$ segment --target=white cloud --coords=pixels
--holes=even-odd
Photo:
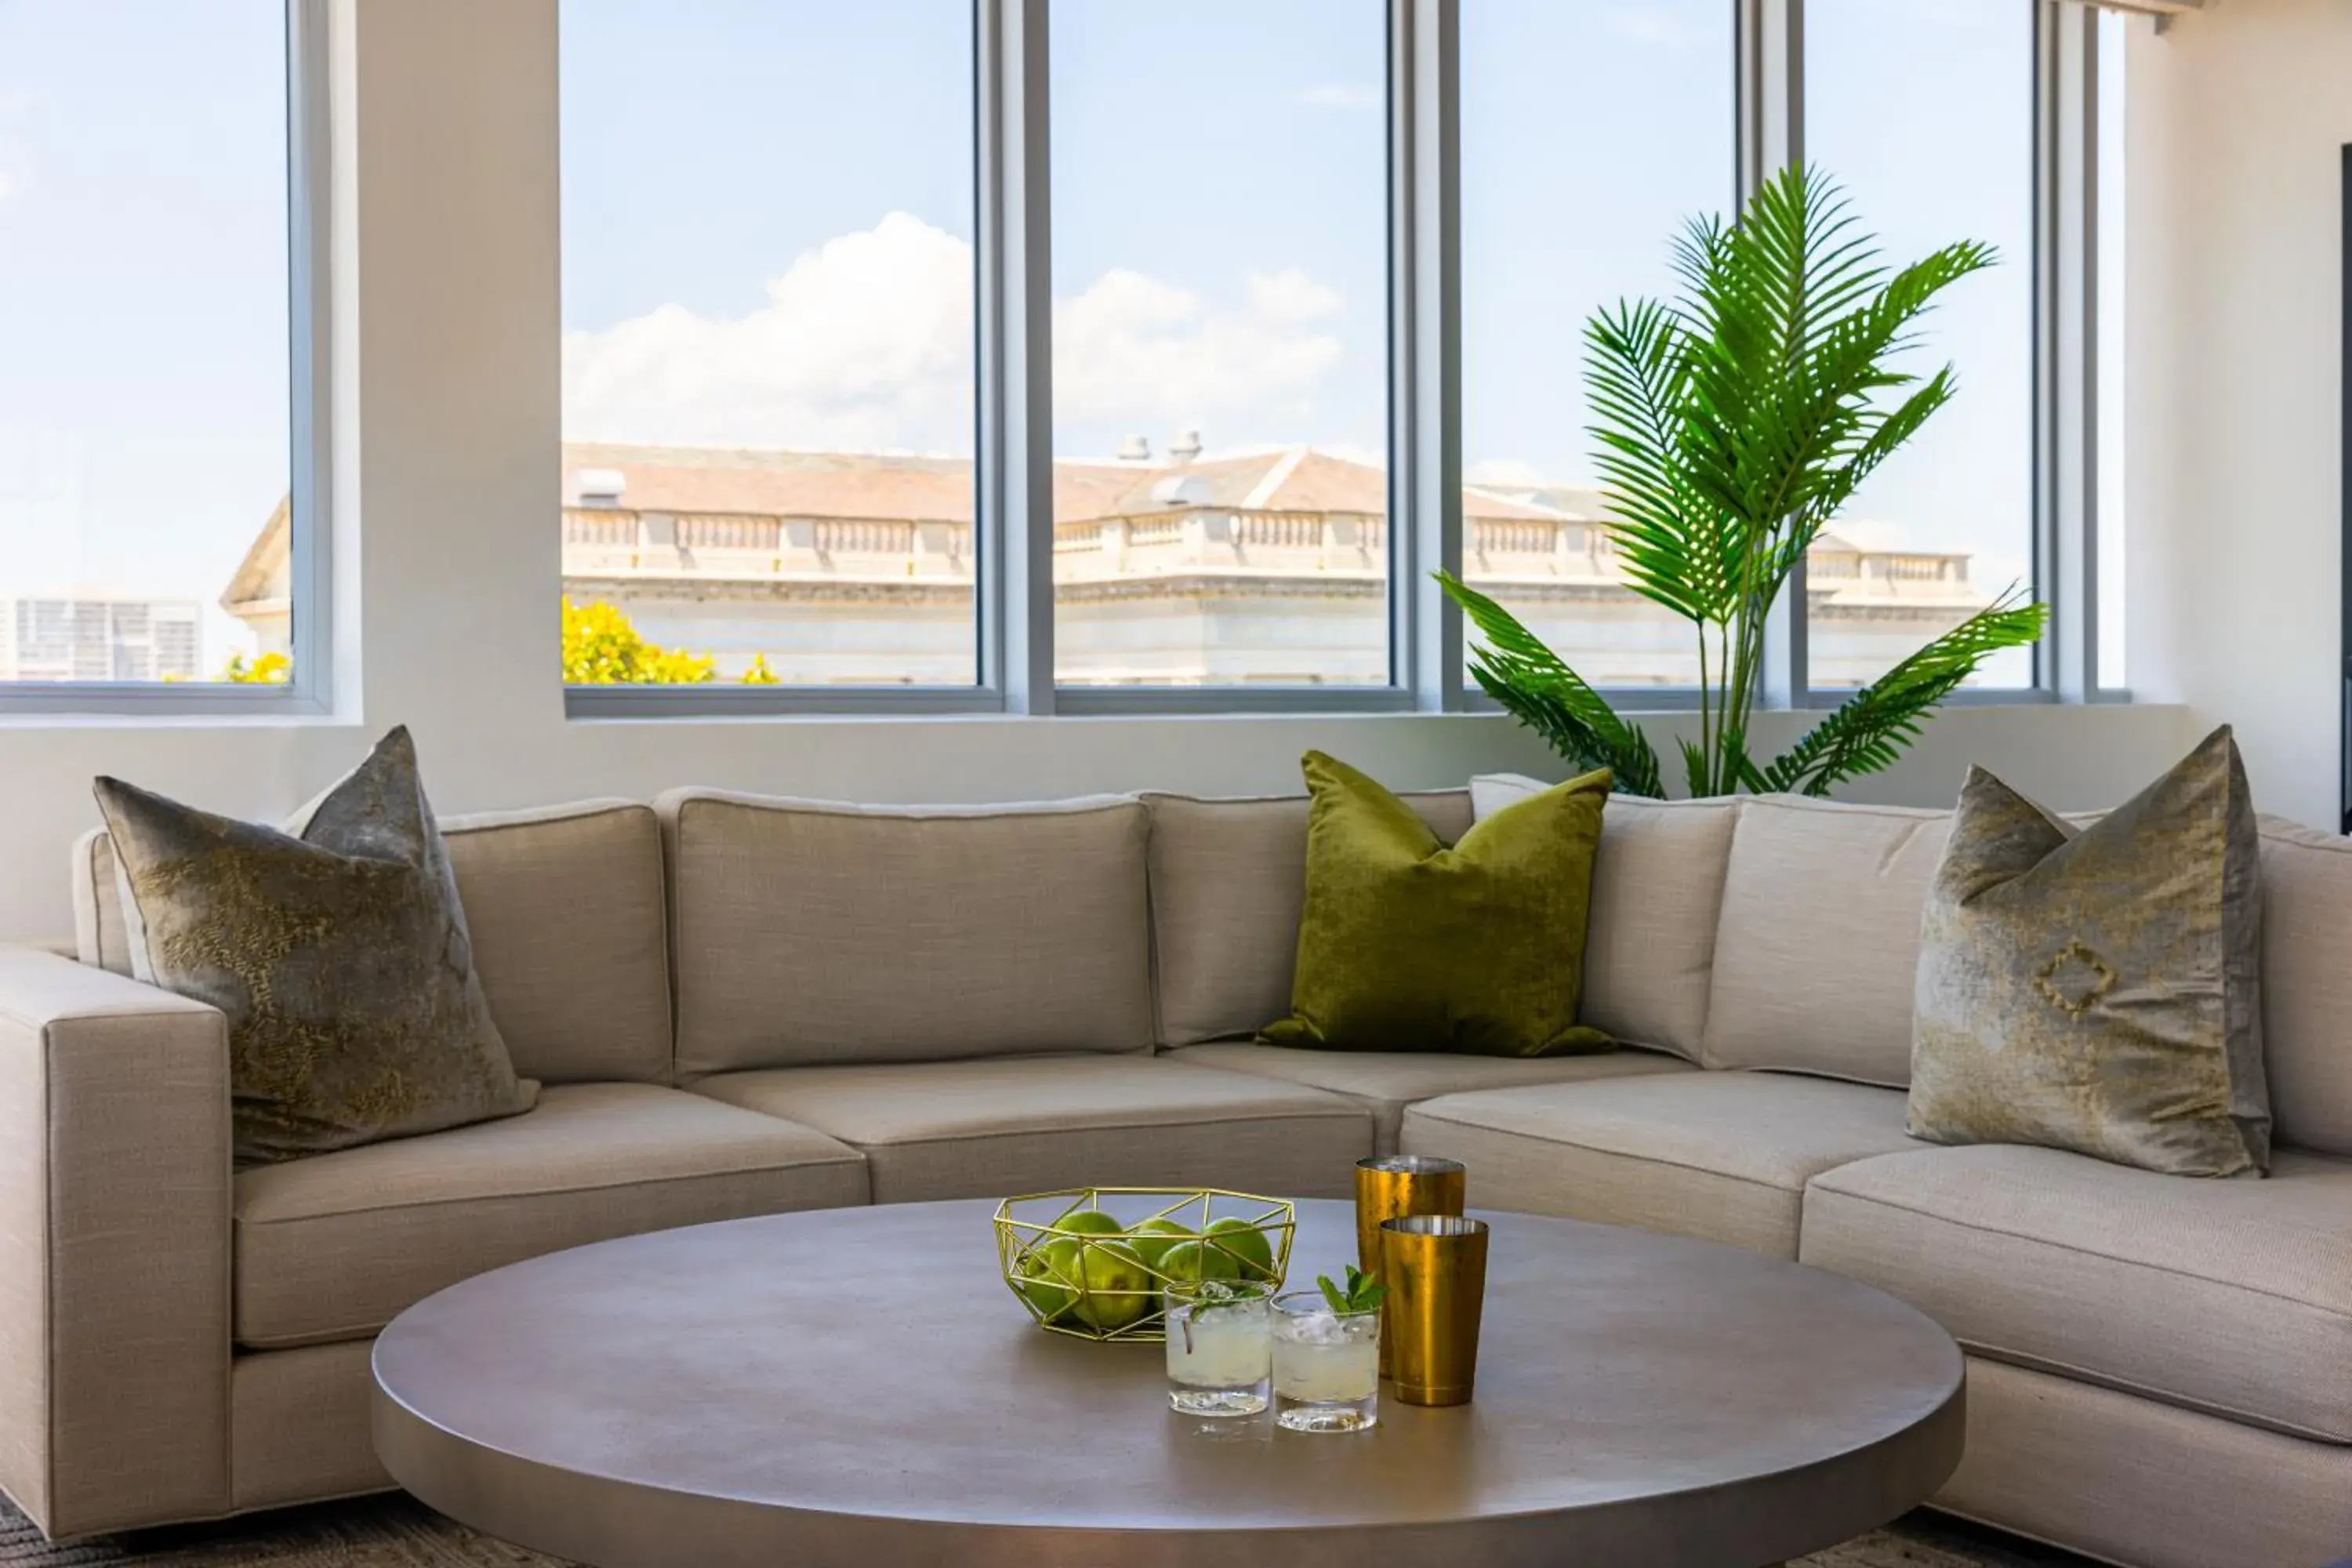
[[[1249,276],[1241,309],[1220,308],[1191,290],[1129,269],[1108,272],[1082,293],[1056,304],[1055,375],[1057,416],[1063,421],[1119,421],[1139,430],[1181,427],[1236,428],[1258,414],[1306,415],[1345,350],[1328,324],[1344,304],[1338,293],[1297,270]]]
[[[870,229],[838,237],[803,255],[766,286],[766,303],[744,316],[714,321],[671,303],[599,331],[566,333],[563,366],[566,434],[578,437],[853,449],[968,450],[972,325],[970,245],[908,215],[893,212]]]
[[[1488,458],[1469,465],[1465,470],[1465,480],[1484,487],[1505,489],[1538,487],[1550,481],[1543,470],[1532,462],[1516,458]]]
[[[798,258],[749,314],[717,320],[670,303],[602,329],[567,332],[564,342],[565,431],[575,438],[785,446],[816,449],[964,451],[971,446],[971,247],[906,213],[892,213],[871,228],[838,237]],[[1237,306],[1137,271],[1116,268],[1055,307],[1056,419],[1159,433],[1185,427],[1243,430],[1263,415],[1307,415],[1344,352],[1332,322],[1346,303],[1338,292],[1297,268],[1245,277]]]
[[[1274,325],[1302,326],[1341,314],[1346,301],[1337,290],[1319,282],[1302,269],[1293,268],[1276,273],[1251,274],[1245,280],[1245,297],[1249,311]]]
[[[16,178],[6,168],[0,168],[0,202],[4,202],[13,196],[20,187]]]
[[[1352,83],[1326,83],[1300,89],[1295,96],[1295,101],[1304,107],[1342,110],[1362,110],[1381,108],[1385,100],[1382,89],[1373,86]]]

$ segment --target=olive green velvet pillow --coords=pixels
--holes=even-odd
[[[517,1113],[534,1105],[539,1085],[518,1079],[477,979],[464,912],[406,731],[395,728],[358,768],[280,830],[203,812],[108,777],[94,784],[116,855],[134,971],[140,978],[216,1007],[227,1017],[235,1155],[241,1164],[278,1161]]]
[[[2260,1030],[2259,833],[2242,764],[2226,727],[2133,800],[2078,832],[1980,769],[1970,770],[1925,910],[1916,984],[1908,1120],[1913,1135],[1942,1143],[2009,1142],[2051,1146],[2163,1173],[2225,1177],[2267,1168],[2271,1126]]]
[[[1593,862],[1612,781],[1607,772],[1591,773],[1509,805],[1478,822],[1449,849],[1410,806],[1370,777],[1320,752],[1309,752],[1302,763],[1311,797],[1303,910],[1290,1016],[1261,1032],[1266,1044],[1356,1051],[1444,1051],[1524,1057],[1605,1049],[1613,1044],[1607,1034],[1577,1024]]]

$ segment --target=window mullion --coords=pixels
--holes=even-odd
[[[2036,593],[2050,608],[2050,624],[2036,659],[2037,684],[2066,701],[2094,701],[2098,696],[2096,387],[2097,74],[2096,13],[2087,6],[2035,6],[2036,54],[2034,495]]]
[[[1461,615],[1432,576],[1439,568],[1458,575],[1462,568],[1459,49],[1459,0],[1391,0],[1389,95],[1391,184],[1390,576],[1391,671],[1421,711],[1457,710],[1464,706]]]
[[[1762,184],[1782,169],[1804,162],[1803,0],[1737,0],[1738,201],[1741,210]],[[1797,562],[1767,619],[1759,705],[1767,708],[1802,707],[1809,701],[1809,626],[1806,562]]]
[[[324,712],[332,705],[335,657],[328,611],[333,597],[330,517],[332,426],[330,410],[332,305],[328,285],[332,238],[329,23],[327,0],[287,0],[290,110],[289,125],[290,421],[290,460],[289,497],[291,683],[297,702]]]
[[[978,48],[978,249],[980,607],[983,684],[999,692],[1009,711],[1045,715],[1054,709],[1053,497],[1048,0],[975,0]]]

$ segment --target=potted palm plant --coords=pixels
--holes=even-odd
[[[1835,186],[1816,171],[1791,166],[1758,191],[1735,224],[1698,218],[1674,243],[1678,300],[1622,301],[1586,325],[1588,385],[1609,525],[1632,589],[1692,624],[1699,651],[1699,736],[1680,741],[1688,788],[1696,796],[1782,790],[1822,796],[1845,780],[1887,768],[1919,734],[1922,721],[1993,652],[2039,639],[2047,610],[2014,587],[1853,694],[1789,750],[1761,765],[1748,752],[1748,723],[1759,692],[1768,614],[1813,542],[1863,483],[1953,396],[1957,382],[1948,364],[1923,378],[1899,363],[1938,293],[1998,259],[1991,247],[1965,241],[1896,270],[1886,268]],[[1443,572],[1443,585],[1481,634],[1471,671],[1486,691],[1578,768],[1612,768],[1621,790],[1656,797],[1665,793],[1658,757],[1646,736],[1499,604]]]

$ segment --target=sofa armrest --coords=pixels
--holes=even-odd
[[[0,947],[0,1486],[53,1538],[217,1513],[227,1509],[231,1170],[230,1083],[226,1018],[215,1008],[36,948]]]

